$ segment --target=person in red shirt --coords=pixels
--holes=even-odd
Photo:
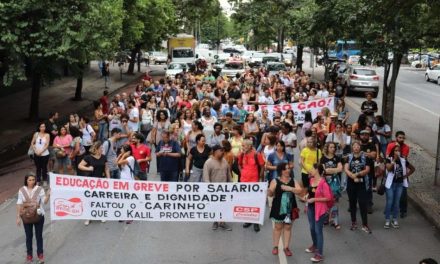
[[[131,138],[131,142],[132,154],[135,159],[139,164],[141,171],[147,174],[149,167],[149,163],[151,160],[151,151],[149,147],[143,143],[145,139],[143,135],[139,133],[134,133],[132,137]]]
[[[238,155],[238,162],[240,169],[240,182],[258,182],[263,181],[263,177],[264,167],[265,161],[262,154],[258,152],[253,148],[253,144],[252,140],[245,139],[242,144],[243,152]],[[259,232],[261,227],[257,224],[254,224],[254,232]],[[252,224],[250,223],[244,223],[242,227],[247,228]]]
[[[103,92],[103,96],[99,99],[101,100],[99,100],[102,106],[102,110],[104,115],[108,115],[109,113],[109,102],[110,104],[108,96],[109,93],[108,90],[106,90]]]
[[[402,131],[397,131],[395,135],[396,140],[392,142],[391,142],[387,145],[386,154],[387,158],[389,156],[392,150],[393,148],[394,150],[395,145],[398,144],[400,145],[401,153],[402,157],[407,158],[408,158],[410,150],[409,146],[404,142],[405,140],[405,133]]]
[[[391,152],[397,144],[400,146],[401,157],[408,158],[410,150],[410,147],[404,142],[405,140],[405,133],[402,131],[397,131],[395,135],[395,141],[391,142],[387,145],[386,154],[387,158],[389,156]],[[407,187],[403,187],[402,196],[401,194],[400,203],[400,217],[404,219],[407,215],[408,204],[407,197]]]

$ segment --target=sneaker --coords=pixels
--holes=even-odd
[[[310,248],[305,249],[305,252],[310,253],[315,253],[316,249],[316,247],[312,245],[313,246],[308,247]]]
[[[391,228],[390,227],[390,221],[388,220],[387,219],[384,225],[384,228],[387,229]]]
[[[284,251],[285,255],[289,257],[293,255],[293,254],[288,247],[283,249],[285,250]]]
[[[393,220],[391,224],[393,228],[398,229],[399,228],[399,224],[397,220]]]
[[[317,263],[323,261],[323,257],[321,255],[317,254],[315,254],[314,257],[313,256],[310,260],[315,263]]]
[[[86,220],[84,223],[85,226],[88,226],[90,224],[90,220]]]
[[[26,258],[26,263],[32,263],[33,261],[33,256],[32,255],[28,255]]]
[[[106,223],[106,220],[101,220],[101,223]]]
[[[357,229],[357,223],[355,222],[353,222],[350,228],[351,231],[353,231]]]
[[[126,224],[132,224],[133,222],[133,220],[128,220],[130,221],[126,221]]]
[[[43,254],[39,254],[38,257],[38,264],[43,264],[44,262],[44,255]]]
[[[254,230],[255,232],[259,232],[260,231],[260,227],[259,224],[254,224]]]
[[[278,255],[278,247],[274,246],[276,247],[273,247],[272,252],[273,255]]]
[[[243,226],[243,228],[247,228],[251,226],[253,224],[249,223],[244,223]]]
[[[212,230],[217,230],[219,226],[217,222],[214,222],[212,226]]]
[[[372,232],[370,228],[366,225],[363,225],[361,229],[363,231],[369,234],[373,233]]]
[[[227,231],[232,231],[232,227],[231,227],[225,223],[221,223],[220,225],[219,223],[219,226],[222,230]]]

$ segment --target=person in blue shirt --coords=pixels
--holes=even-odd
[[[235,106],[235,101],[234,99],[230,99],[228,102],[228,107],[222,110],[222,115],[225,116],[229,112],[231,112],[233,117],[234,121],[239,121],[240,117],[240,113],[239,109]]]
[[[176,141],[170,139],[170,134],[167,130],[162,133],[162,139],[159,143],[156,150],[156,157],[161,160],[158,164],[158,172],[160,172],[161,181],[172,181],[177,182],[178,178],[179,168],[181,156],[181,149],[179,145]]]

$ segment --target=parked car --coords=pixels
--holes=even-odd
[[[287,70],[286,65],[282,62],[268,62],[266,66],[266,68],[269,73],[269,75],[273,75],[277,74],[281,71],[285,71]]]
[[[115,53],[114,57],[114,61],[118,63],[121,62],[125,63],[129,63],[131,60],[131,55],[130,51],[121,51],[116,53]]]
[[[296,57],[294,53],[292,52],[290,53],[283,53],[282,56],[283,60],[282,62],[288,67],[292,67],[296,62]]]
[[[174,79],[176,74],[183,72],[183,70],[188,68],[186,64],[185,63],[171,62],[166,69],[166,77],[169,78]]]
[[[374,69],[358,66],[348,65],[344,72],[343,79],[347,87],[347,94],[351,94],[354,92],[373,92],[373,97],[377,97],[379,89],[379,77]]]
[[[251,57],[247,60],[247,64],[251,67],[260,67],[262,64],[263,57],[265,56],[265,53],[261,52],[254,52]]]
[[[160,64],[164,63],[166,64],[168,60],[168,57],[166,53],[161,52],[157,52],[155,51],[156,52],[152,52],[150,56],[150,63],[156,64]]]
[[[426,69],[425,78],[425,79],[427,82],[432,81],[436,81],[439,86],[440,84],[440,64],[436,64],[438,65],[435,65]]]

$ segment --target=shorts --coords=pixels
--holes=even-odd
[[[72,164],[71,161],[69,157],[69,155],[65,155],[67,156],[63,158],[56,158],[57,163],[59,167],[61,167],[66,168]]]
[[[282,220],[278,219],[274,217],[271,217],[272,222],[277,223],[287,224],[291,225],[292,223],[291,219],[289,218],[284,217]]]

